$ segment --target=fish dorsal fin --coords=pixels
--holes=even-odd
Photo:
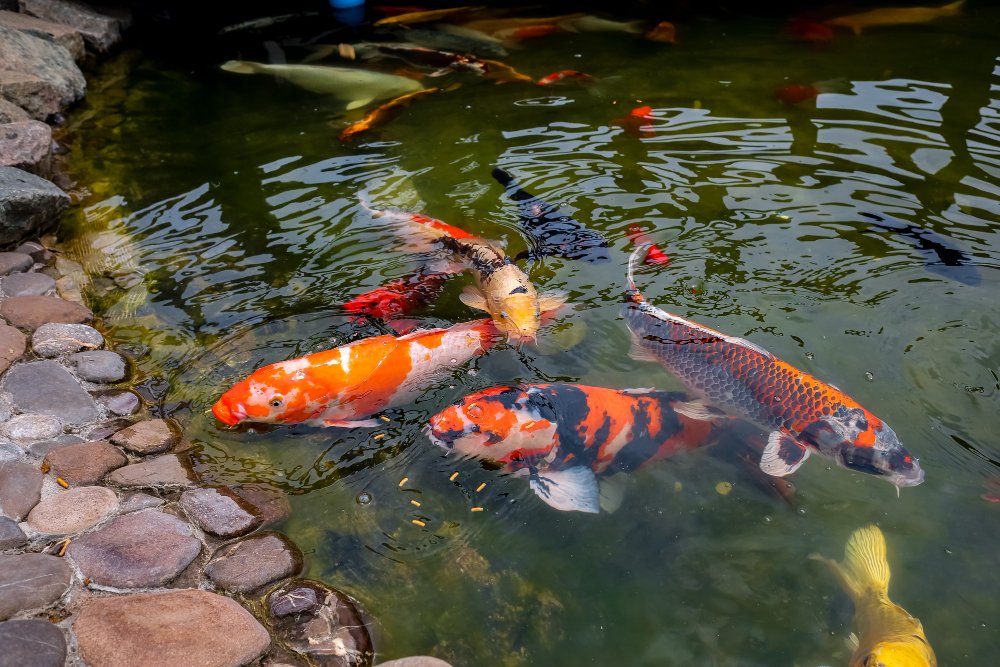
[[[789,435],[778,431],[774,431],[770,434],[760,461],[760,469],[767,474],[777,477],[782,477],[796,471],[808,457],[810,451]]]
[[[582,466],[575,466],[564,470],[536,472],[531,476],[530,487],[547,505],[562,511],[578,511],[590,513],[598,513],[600,509],[600,497],[596,477],[590,468]]]
[[[633,396],[643,396],[652,392],[657,391],[657,389],[650,387],[646,387],[642,388],[628,388],[620,390],[622,394]]]
[[[470,286],[465,286],[459,296],[460,301],[471,308],[488,312],[488,307],[486,299],[482,292],[477,288]]]
[[[627,483],[627,476],[623,473],[618,473],[610,476],[601,478],[599,482],[599,501],[600,509],[607,513],[613,513],[619,509],[623,503],[625,495]]]
[[[868,525],[853,532],[847,541],[843,565],[846,574],[852,581],[855,588],[861,591],[869,592],[881,597],[887,597],[890,574],[886,556],[886,543],[881,531],[876,525]]]
[[[673,403],[672,407],[678,413],[689,418],[702,421],[718,421],[726,417],[725,413],[704,401],[705,400],[698,399],[691,401],[681,401]]]
[[[539,295],[538,298],[539,309],[542,314],[556,309],[565,304],[568,298],[566,294],[551,292],[553,293],[544,293]]]

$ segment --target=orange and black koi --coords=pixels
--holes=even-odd
[[[498,167],[492,170],[492,176],[506,188],[508,197],[518,203],[520,224],[532,246],[529,257],[557,256],[594,263],[610,262],[607,239],[599,233],[588,228],[555,206],[521,189],[511,174]]]
[[[644,262],[646,265],[657,265],[664,266],[669,263],[669,256],[657,247],[638,224],[633,223],[628,226],[628,237],[631,242],[637,246],[642,245],[648,245],[648,250]]]
[[[505,472],[528,476],[532,490],[545,502],[556,509],[597,513],[599,509],[612,510],[605,501],[614,494],[599,492],[599,484],[607,483],[614,473],[627,473],[682,451],[704,446],[715,440],[715,424],[723,415],[681,393],[647,390],[619,390],[575,384],[558,383],[497,387],[471,394],[432,417],[426,431],[432,442],[445,449],[470,457],[502,464]]]
[[[727,335],[659,309],[648,302],[636,288],[633,277],[634,269],[647,249],[644,245],[633,252],[629,262],[626,302],[623,313],[633,338],[633,358],[659,362],[691,390],[730,414],[748,419],[770,433],[760,463],[761,469],[774,476],[784,476],[796,470],[813,450],[850,469],[882,477],[897,487],[918,485],[923,481],[924,473],[917,461],[902,445],[890,427],[840,390],[786,363],[750,341]]]
[[[582,82],[588,82],[593,81],[593,76],[585,73],[573,70],[561,70],[538,79],[536,83],[543,86],[551,85],[557,82],[570,79],[576,80]]]
[[[440,91],[440,88],[428,88],[401,95],[381,105],[367,113],[362,119],[343,129],[338,138],[342,142],[352,140],[358,135],[384,125],[399,115],[403,109],[416,99]]]
[[[354,315],[353,320],[357,320],[363,317],[372,317],[387,320],[407,314],[428,304],[440,294],[446,282],[453,274],[449,273],[420,270],[354,297],[342,306],[344,310]]]

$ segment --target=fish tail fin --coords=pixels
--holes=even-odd
[[[219,66],[222,70],[235,73],[252,74],[256,72],[255,63],[245,61],[231,60]]]
[[[825,562],[836,575],[844,589],[856,602],[862,599],[874,597],[887,598],[890,575],[890,570],[886,556],[886,543],[881,531],[876,525],[869,525],[853,532],[849,538],[845,547],[844,560],[840,563],[814,555],[809,557]]]
[[[941,6],[941,11],[946,15],[957,15],[963,10],[966,0],[958,0],[942,7]]]
[[[639,295],[638,289],[635,284],[634,277],[636,267],[645,257],[652,244],[648,243],[644,243],[636,248],[629,257],[627,273],[627,286],[629,294]]]

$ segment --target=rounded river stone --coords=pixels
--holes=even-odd
[[[12,549],[20,547],[27,543],[27,538],[24,532],[20,528],[17,522],[7,517],[0,517],[0,550]]]
[[[26,521],[29,526],[40,533],[51,535],[65,535],[79,533],[95,525],[115,511],[118,506],[118,498],[114,491],[104,487],[92,486],[72,488],[49,496],[37,504],[30,512]]]
[[[95,329],[84,324],[46,323],[37,328],[31,337],[32,347],[35,353],[43,357],[55,357],[59,355],[100,348],[105,343],[102,334]]]
[[[76,562],[82,573],[96,584],[121,588],[141,588],[161,586],[173,579],[191,563],[201,550],[201,542],[193,536],[191,526],[177,517],[152,509],[147,509],[118,517],[102,528],[72,542],[66,552]]]
[[[254,507],[227,488],[198,488],[185,491],[181,496],[179,504],[188,516],[205,531],[214,535],[225,538],[234,537],[251,532],[262,523],[263,518]]]
[[[23,450],[19,447],[11,443],[5,442],[0,442],[0,464],[8,463],[19,460],[23,454]]]
[[[8,369],[12,362],[20,358],[23,354],[26,348],[27,339],[23,333],[14,327],[4,324],[0,324],[0,373]]]
[[[7,371],[2,380],[2,390],[11,394],[13,405],[22,412],[44,414],[58,417],[66,424],[87,424],[99,418],[99,412],[93,398],[82,388],[77,380],[60,364],[51,360],[42,360],[17,365]],[[7,299],[3,304],[7,303],[12,299]]]
[[[75,323],[84,324],[93,320],[93,312],[85,306],[67,301],[54,296],[17,296],[5,299],[0,305],[0,314],[9,324],[22,329],[34,330],[43,324],[50,322]]]
[[[137,511],[143,509],[162,506],[165,502],[163,499],[143,492],[131,493],[121,504],[121,511],[124,513]]]
[[[132,415],[139,411],[141,404],[141,400],[137,394],[131,391],[122,389],[112,389],[96,392],[92,394],[97,402],[111,413],[121,416],[125,416]]]
[[[16,521],[21,521],[39,501],[42,483],[42,472],[35,466],[17,462],[0,464],[0,513]]]
[[[42,273],[32,272],[30,273],[21,273],[4,276],[0,281],[0,288],[6,296],[44,295],[55,288],[55,280],[49,276]]]
[[[105,441],[94,441],[68,445],[50,452],[45,456],[44,463],[49,466],[51,474],[61,477],[71,484],[77,485],[94,484],[101,481],[107,473],[126,464],[127,460],[124,454],[116,447]]]
[[[168,422],[162,419],[155,419],[138,422],[115,433],[110,439],[112,443],[139,454],[150,454],[163,452],[174,446],[178,439]]]
[[[353,667],[372,664],[374,654],[371,638],[360,612],[353,600],[344,594],[317,581],[298,579],[289,582],[272,592],[267,599],[268,608],[272,610],[272,629],[289,648],[308,657],[311,663],[341,667]],[[302,613],[290,613],[278,616],[273,613],[276,607],[282,607],[280,600],[289,598],[306,599],[313,596],[316,602],[309,610]]]
[[[33,258],[29,255],[21,253],[11,252],[0,252],[0,275],[5,276],[12,273],[25,271],[30,268],[34,263]]]
[[[94,350],[75,353],[69,356],[67,360],[75,369],[77,376],[86,381],[97,383],[115,383],[125,379],[127,371],[125,361],[121,356],[114,352],[106,350]]]
[[[92,667],[143,667],[154,664],[160,667],[189,667],[193,666],[234,667],[253,661],[270,646],[270,637],[267,631],[251,614],[232,599],[206,591],[186,589],[161,593],[145,593],[92,599],[83,606],[74,624],[80,655]]]
[[[0,667],[61,667],[65,664],[67,648],[65,638],[61,630],[52,623],[40,619],[0,621]]]
[[[14,555],[0,555],[0,589],[3,593],[0,597],[0,620],[5,620],[20,611],[45,607],[60,599],[69,588],[72,578],[72,569],[65,559],[45,554],[27,553]]]
[[[195,476],[191,466],[189,456],[185,454],[168,454],[138,463],[129,465],[119,468],[108,475],[107,481],[122,487],[132,488],[141,487],[145,488],[168,487],[185,487],[192,486],[195,480]]]
[[[262,484],[246,484],[232,487],[233,492],[252,505],[263,518],[262,526],[269,526],[279,523],[287,518],[291,513],[291,505],[286,493],[280,489]]]
[[[2,429],[4,435],[16,441],[27,442],[53,439],[63,433],[63,424],[57,417],[50,415],[28,414],[22,414],[13,417],[3,424]]]
[[[275,532],[254,535],[238,542],[221,547],[213,556],[205,570],[206,575],[222,589],[237,592],[248,592],[283,578],[297,574],[302,570],[302,551],[285,536]]]

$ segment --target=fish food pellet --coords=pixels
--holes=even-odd
[[[410,502],[410,504],[416,507],[420,507],[421,505],[421,503],[419,501],[411,499]]]
[[[56,481],[62,488],[68,489],[70,485],[62,478],[57,476]]]
[[[470,510],[470,511],[475,512],[479,512],[484,511],[484,508],[482,507],[472,507]]]
[[[400,488],[404,486],[407,482],[410,479],[407,477],[403,477],[405,478],[402,478],[398,485]]]
[[[416,519],[412,519],[411,522],[415,525],[422,527],[426,526],[426,523],[420,520]]]
[[[486,486],[487,485],[484,481],[483,483],[479,484],[475,490],[477,493],[482,491]]]
[[[455,471],[449,478],[449,481],[453,481],[458,477],[459,473],[459,472]]]

